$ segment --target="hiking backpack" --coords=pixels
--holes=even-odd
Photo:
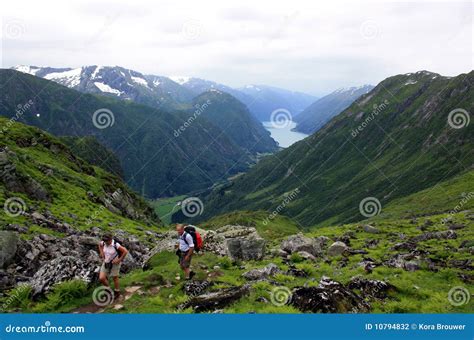
[[[199,232],[197,231],[195,226],[191,225],[189,225],[184,228],[185,232],[191,235],[193,239],[194,246],[194,250],[196,251],[200,251],[201,250],[203,245],[203,241],[201,236]],[[184,237],[184,240],[187,244],[186,238],[187,237]]]
[[[122,256],[122,253],[119,248],[116,244],[118,243],[123,247],[125,247],[122,241],[119,240],[115,238],[113,238],[113,245],[117,253],[118,258],[119,257]]]

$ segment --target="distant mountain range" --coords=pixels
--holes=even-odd
[[[139,72],[116,66],[85,66],[78,68],[57,68],[20,65],[12,68],[15,70],[51,80],[82,92],[108,95],[122,99],[135,101],[139,103],[154,107],[171,108],[180,108],[180,104],[189,104],[194,97],[213,89],[228,93],[244,103],[259,121],[269,121],[272,111],[282,108],[288,110],[295,116],[318,98],[308,94],[262,85],[249,85],[237,89],[211,81],[198,78],[186,77],[169,77],[143,74]]]
[[[152,198],[182,194],[209,187],[233,174],[246,170],[253,161],[250,151],[236,144],[232,139],[233,134],[226,132],[203,116],[199,118],[199,124],[195,124],[189,120],[200,109],[168,111],[162,108],[154,108],[136,103],[130,100],[120,100],[108,97],[82,93],[47,80],[12,70],[0,70],[0,115],[17,121],[36,126],[57,136],[87,137],[92,136],[119,158],[124,178],[129,185],[144,196]],[[99,122],[94,120],[94,113],[105,108],[113,113],[108,121]],[[59,78],[77,87],[77,76]],[[209,108],[213,106],[222,107],[219,96],[213,96]],[[71,142],[71,147],[83,152],[84,145]],[[113,170],[116,165],[108,163],[110,159],[103,159],[102,163],[111,165],[108,170],[118,172]],[[92,148],[88,152],[106,155],[105,151]],[[100,166],[96,160],[102,156],[87,159]],[[104,128],[98,128],[99,123],[107,123]],[[276,148],[276,143],[265,134],[271,143]],[[103,112],[104,120],[108,114]],[[228,112],[236,113],[233,109]]]
[[[359,87],[341,88],[319,99],[308,107],[293,119],[298,124],[294,130],[308,134],[312,134],[324,126],[328,121],[351,105],[356,99],[372,90],[375,87],[371,85],[364,85]]]
[[[366,219],[361,213],[360,204],[370,200],[375,213],[393,201],[435,186],[439,183],[472,171],[474,160],[474,124],[469,124],[469,113],[474,112],[474,71],[451,78],[425,71],[388,77],[368,93],[364,94],[345,110],[333,118],[314,134],[272,156],[266,157],[247,173],[203,196],[205,208],[202,220],[222,213],[239,210],[263,210],[277,212],[295,219],[303,226],[317,226],[341,224]]]

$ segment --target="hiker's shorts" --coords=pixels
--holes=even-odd
[[[120,272],[121,264],[121,263],[116,264],[112,264],[112,268],[110,269],[106,268],[105,263],[104,261],[100,269],[100,272],[102,272],[106,274],[107,276],[118,277]]]
[[[179,255],[179,263],[182,268],[189,268],[191,264],[192,256],[192,254],[187,262],[185,258],[187,254],[187,252],[181,252],[180,250]]]

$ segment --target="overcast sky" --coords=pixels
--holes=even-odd
[[[2,68],[20,64],[59,67],[76,67],[84,65],[118,65],[149,74],[193,76],[213,80],[235,87],[247,84],[266,84],[321,95],[337,88],[366,84],[375,84],[388,76],[420,70],[427,70],[451,76],[473,70],[473,37],[472,24],[473,6],[471,2],[337,2],[333,0],[317,1],[313,0],[261,1],[256,0],[196,1],[140,1],[96,0],[32,1],[2,1]]]

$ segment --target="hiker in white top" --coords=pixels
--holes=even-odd
[[[185,226],[182,224],[176,224],[176,230],[179,236],[177,246],[176,244],[177,250],[177,254],[179,257],[179,261],[180,266],[184,272],[187,280],[191,279],[194,275],[194,272],[190,271],[190,267],[191,261],[195,245],[192,236],[184,230]]]
[[[99,244],[99,253],[100,257],[103,261],[101,266],[99,275],[99,279],[104,286],[109,286],[109,276],[112,276],[114,284],[114,294],[116,298],[120,295],[119,279],[119,275],[121,263],[125,257],[128,253],[128,250],[113,239],[112,235],[107,234],[103,236],[102,240]]]

